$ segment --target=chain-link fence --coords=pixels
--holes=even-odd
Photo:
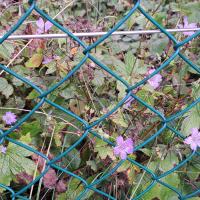
[[[128,157],[126,160],[122,160],[111,170],[91,183],[89,183],[81,177],[64,168],[61,167],[55,163],[65,156],[76,147],[90,134],[102,140],[111,146],[115,146],[115,144],[94,131],[93,128],[111,115],[116,111],[131,97],[150,110],[162,120],[162,127],[154,134],[142,143],[134,148],[134,152],[139,150],[157,137],[162,134],[163,131],[167,129],[173,132],[177,136],[183,140],[184,136],[170,125],[172,121],[184,114],[200,102],[200,98],[198,98],[187,107],[168,117],[164,116],[163,114],[134,94],[132,91],[144,84],[151,78],[169,65],[175,58],[179,57],[198,73],[200,73],[200,68],[194,64],[180,52],[182,47],[193,39],[200,35],[200,30],[191,36],[180,42],[177,41],[173,35],[168,32],[146,12],[143,9],[140,4],[140,0],[134,0],[134,6],[123,19],[120,20],[108,33],[104,35],[95,42],[89,46],[88,46],[81,40],[54,20],[39,8],[35,0],[29,1],[30,7],[26,12],[14,26],[0,39],[0,44],[2,44],[11,34],[15,32],[30,15],[34,11],[44,18],[49,21],[55,26],[66,34],[84,48],[83,55],[84,53],[84,58],[59,82],[44,92],[41,88],[40,88],[25,78],[21,76],[5,66],[0,64],[0,68],[9,74],[29,85],[39,93],[39,101],[35,107],[26,115],[16,123],[16,124],[6,131],[0,130],[1,136],[0,135],[1,143],[8,141],[36,154],[46,160],[46,167],[44,171],[26,186],[20,190],[16,191],[10,187],[3,185],[0,179],[0,187],[10,192],[12,199],[29,199],[22,194],[29,189],[41,179],[51,167],[79,180],[83,184],[84,190],[75,199],[81,199],[91,190],[104,196],[109,199],[117,199],[106,192],[97,189],[97,185],[109,177],[127,160],[150,175],[152,180],[150,185],[143,191],[139,195],[134,197],[133,199],[139,199],[153,187],[158,183],[168,188],[176,193],[181,200],[190,198],[196,196],[200,193],[200,189],[196,190],[189,194],[184,195],[176,188],[162,181],[161,179],[176,171],[188,162],[195,155],[199,156],[200,155],[197,151],[193,151],[187,158],[182,161],[172,169],[160,175],[155,174],[151,170],[134,160]],[[129,85],[126,80],[125,80],[105,65],[91,55],[90,51],[96,47],[105,40],[122,25],[127,21],[136,10],[139,11],[163,33],[174,43],[174,51],[169,58],[152,73],[142,80],[134,85]],[[113,77],[122,83],[126,88],[127,95],[111,110],[97,120],[92,123],[87,122],[69,110],[64,108],[48,99],[47,96],[69,79],[77,72],[88,59],[92,60],[95,63],[102,69],[109,73]],[[31,147],[9,137],[9,136],[14,130],[18,128],[32,116],[44,103],[47,103],[79,121],[84,127],[84,133],[75,143],[62,153],[51,160],[49,160],[47,156]]]

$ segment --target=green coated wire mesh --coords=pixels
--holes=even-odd
[[[18,191],[15,191],[13,188],[3,185],[0,179],[0,188],[6,189],[10,194],[12,200],[17,199],[27,199],[29,198],[22,195],[41,179],[51,167],[79,180],[83,185],[84,190],[75,198],[78,199],[82,199],[91,190],[109,199],[115,200],[116,198],[105,192],[98,189],[97,185],[112,175],[126,160],[121,160],[115,167],[105,174],[91,183],[89,183],[81,177],[71,172],[68,169],[60,167],[57,162],[71,151],[78,145],[90,134],[102,140],[111,146],[115,146],[115,144],[94,131],[93,128],[111,115],[121,107],[126,102],[129,97],[132,97],[144,106],[151,110],[155,115],[159,117],[162,122],[162,127],[157,132],[142,143],[134,148],[134,152],[139,150],[157,137],[162,134],[163,131],[167,129],[173,132],[175,135],[183,140],[184,136],[178,131],[173,128],[169,123],[187,112],[200,102],[200,98],[198,98],[187,107],[180,111],[168,117],[167,117],[134,94],[132,91],[144,84],[151,78],[165,68],[177,57],[179,57],[198,73],[200,73],[200,68],[194,64],[186,57],[180,53],[181,47],[200,35],[200,30],[191,36],[180,42],[177,41],[173,35],[168,32],[146,12],[143,9],[140,4],[140,0],[133,0],[134,5],[133,7],[124,18],[119,21],[108,33],[89,46],[88,46],[81,40],[54,20],[39,8],[35,0],[29,1],[30,6],[24,15],[20,19],[0,40],[1,45],[11,34],[15,32],[24,21],[30,16],[33,11],[37,12],[40,16],[51,22],[55,26],[66,34],[84,48],[84,57],[62,80],[47,90],[45,91],[28,80],[0,63],[0,68],[18,79],[29,85],[39,93],[39,101],[33,109],[8,130],[4,131],[0,129],[1,136],[0,134],[1,143],[8,141],[17,145],[40,156],[46,160],[46,166],[45,170],[27,185]],[[125,80],[105,65],[91,55],[91,51],[110,36],[115,31],[128,20],[135,11],[139,11],[152,23],[174,43],[174,51],[169,58],[152,73],[142,80],[134,85],[129,85],[126,80]],[[97,120],[90,124],[69,110],[62,107],[48,99],[47,95],[48,95],[69,79],[73,75],[79,70],[88,59],[92,60],[95,63],[102,69],[109,73],[113,77],[122,83],[126,88],[127,95],[111,110]],[[84,127],[84,134],[71,146],[61,154],[51,160],[44,154],[20,142],[9,137],[12,132],[19,127],[35,113],[44,103],[47,103],[79,121]],[[158,183],[174,191],[181,200],[187,199],[196,196],[200,193],[200,189],[198,189],[189,194],[184,195],[176,188],[162,181],[161,179],[167,176],[180,168],[195,155],[198,156],[200,155],[197,151],[193,151],[191,154],[172,169],[160,175],[156,174],[149,169],[128,156],[127,160],[150,175],[151,179],[151,183],[146,189],[136,196],[132,197],[132,199],[139,199]]]

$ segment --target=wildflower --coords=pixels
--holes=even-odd
[[[192,128],[191,132],[192,132],[191,136],[187,137],[184,141],[184,143],[190,145],[191,149],[195,151],[196,151],[197,147],[200,147],[200,130],[199,132],[198,128]]]
[[[8,125],[10,125],[16,122],[16,119],[17,117],[14,113],[10,112],[6,112],[5,116],[4,114],[2,118],[4,122]]]
[[[182,28],[180,29],[185,28],[185,29],[188,28],[192,28],[190,29],[197,28],[197,24],[196,23],[192,23],[190,24],[189,25],[187,16],[184,16],[183,23],[185,25],[180,24],[179,26],[178,24],[178,28]],[[184,35],[189,36],[193,35],[195,32],[189,31],[191,32],[183,32]]]
[[[120,137],[117,137],[116,142],[117,144],[115,148],[114,146],[114,153],[117,157],[119,155],[122,160],[125,160],[127,158],[127,154],[129,154],[133,153],[133,142],[131,138],[129,138],[125,140],[124,140],[122,136],[118,136]]]
[[[135,99],[131,96],[125,101],[124,108],[127,109],[131,106],[131,104],[134,100]]]
[[[53,59],[48,57],[44,57],[42,64],[47,64],[53,61]]]
[[[48,31],[53,25],[52,23],[48,21],[47,22],[43,22],[45,21],[40,17],[37,21],[36,24],[38,28],[37,31],[38,34],[44,33]]]
[[[53,61],[54,60],[59,59],[59,56],[54,56],[56,55],[49,57],[48,56],[44,56],[44,58],[42,64],[47,64]]]
[[[148,80],[148,82],[154,89],[158,88],[162,80],[162,76],[158,73],[157,74],[153,76],[153,77]],[[152,74],[155,70],[156,69],[149,69],[148,74],[148,75]]]
[[[6,154],[7,148],[8,147],[2,146],[1,149],[1,153]]]

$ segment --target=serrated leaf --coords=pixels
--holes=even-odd
[[[37,53],[33,55],[25,64],[26,67],[29,68],[38,68],[41,64],[43,60],[43,54],[42,54]]]
[[[114,160],[115,158],[113,154],[113,148],[107,145],[104,141],[97,138],[96,139],[96,144],[94,148],[94,151],[98,153],[98,156],[102,159],[106,159],[107,155],[108,156],[112,159]]]
[[[125,118],[124,118],[122,113],[120,112],[118,112],[114,114],[111,118],[112,121],[116,124],[126,128],[128,125],[128,123]]]
[[[32,153],[24,148],[14,144],[10,143],[9,144],[7,148],[6,154],[0,154],[0,182],[6,185],[10,185],[10,183],[14,178],[15,180],[15,175],[22,172],[26,172],[28,174],[32,175],[35,169],[35,164],[33,161],[26,157],[30,156]]]
[[[5,78],[0,78],[0,91],[7,99],[13,94],[14,90],[12,86],[12,84],[11,86]]]

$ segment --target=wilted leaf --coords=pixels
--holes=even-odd
[[[33,55],[25,64],[26,67],[29,68],[38,68],[41,64],[43,60],[43,54],[37,53]]]

